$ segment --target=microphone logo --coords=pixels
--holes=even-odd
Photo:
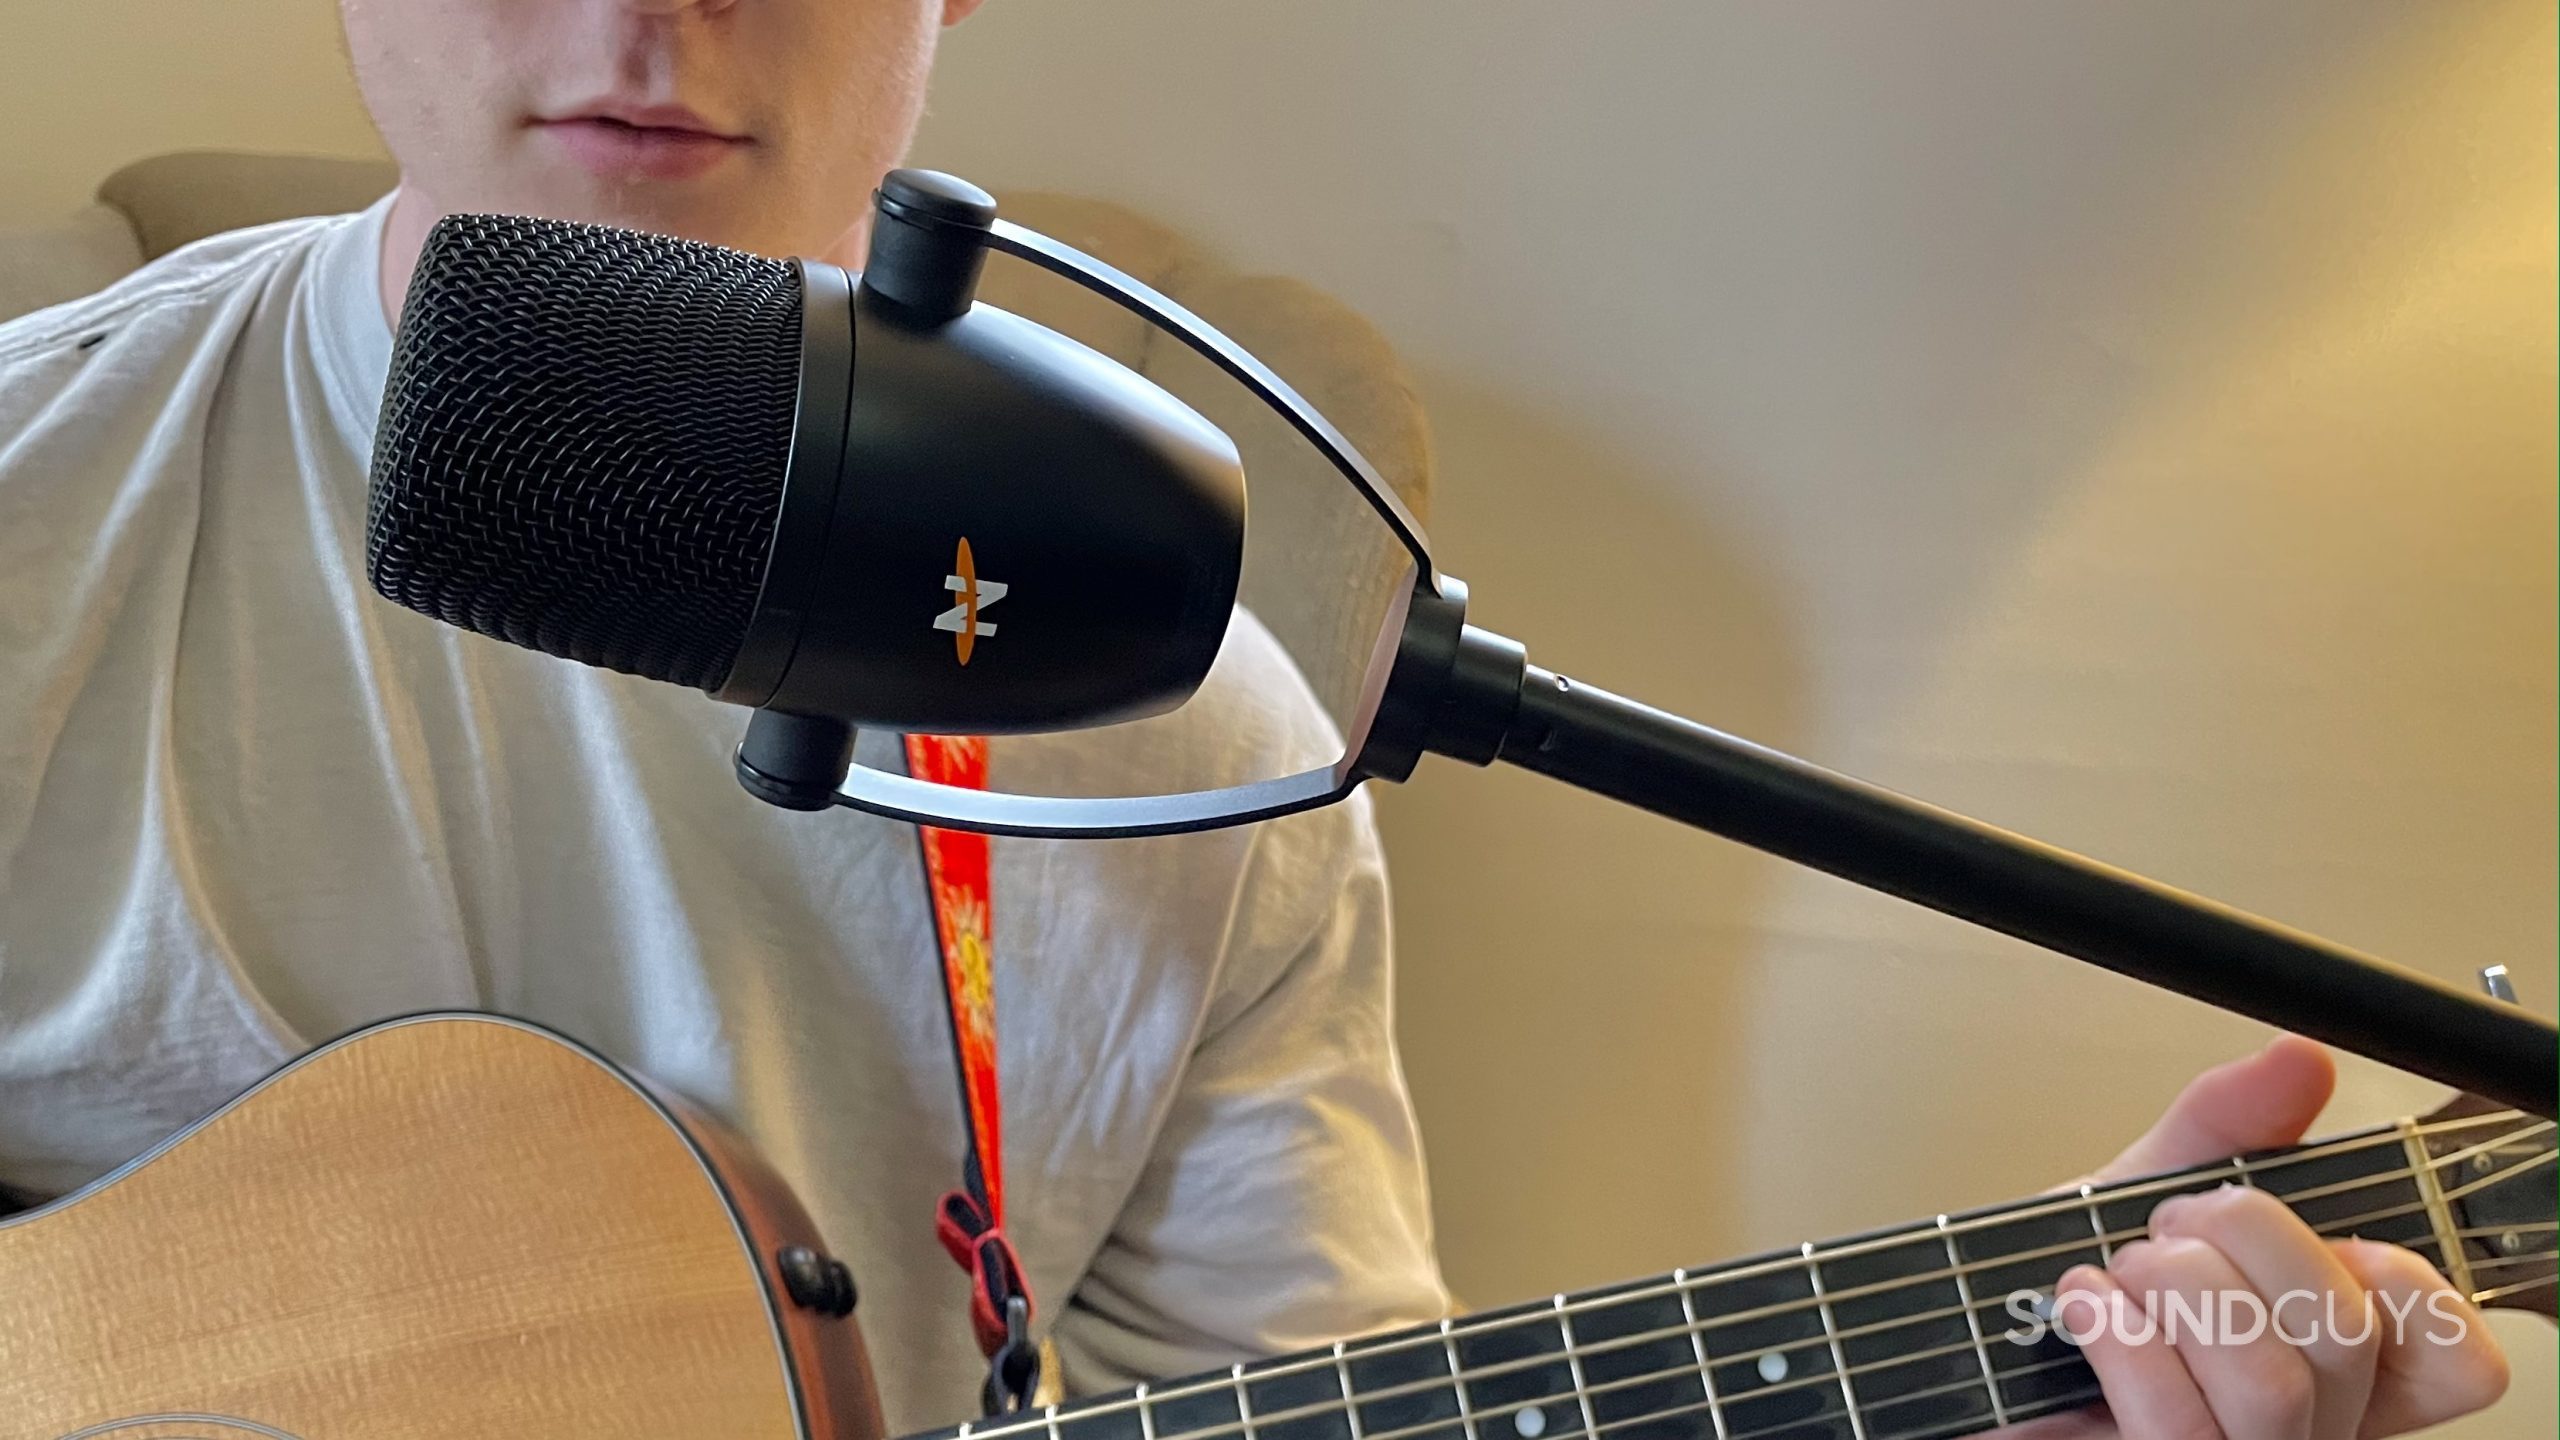
[[[970,662],[977,640],[995,636],[997,626],[980,618],[981,611],[1005,597],[1009,586],[978,576],[970,543],[964,536],[958,543],[953,574],[946,577],[945,588],[959,597],[959,602],[939,615],[933,622],[933,629],[953,633],[958,663],[965,667]]]

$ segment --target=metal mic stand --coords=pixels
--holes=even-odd
[[[1404,670],[1410,693],[1392,716],[1424,749],[1481,764],[1503,761],[2173,991],[2313,1037],[2547,1118],[2560,1111],[2560,1041],[2551,1022],[2515,1006],[2511,991],[2493,1000],[2315,936],[1898,794],[1527,664],[1520,646],[1461,622],[1452,643],[1430,637],[1451,619],[1408,621],[1407,642],[1434,658]]]
[[[945,176],[901,171],[898,204],[882,203],[891,278],[973,276],[982,250],[1012,255],[1087,288],[1175,336],[1281,414],[1338,469],[1413,559],[1413,589],[1382,637],[1370,704],[1352,728],[1353,752],[1332,768],[1217,791],[1123,799],[1024,796],[954,789],[848,763],[851,731],[840,721],[759,712],[738,755],[741,781],[775,804],[842,804],[921,823],[1031,836],[1138,836],[1230,826],[1333,803],[1367,779],[1405,780],[1425,752],[1485,765],[1501,760],[2203,1001],[2320,1039],[2543,1117],[2560,1116],[2560,1034],[2549,1021],[2334,943],[1910,799],[1529,665],[1521,645],[1465,623],[1466,586],[1437,570],[1420,527],[1359,452],[1275,374],[1225,336],[1153,289],[1053,239],[999,220],[984,192]]]

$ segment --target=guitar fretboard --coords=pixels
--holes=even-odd
[[[2506,1264],[2467,1242],[2462,1201],[2475,1190],[2552,1161],[2549,1123],[2505,1114],[2419,1127],[2407,1123],[2168,1175],[2051,1196],[1449,1321],[913,1437],[917,1440],[1942,1440],[2082,1406],[2099,1397],[2095,1377],[2073,1347],[2050,1328],[2030,1339],[2036,1304],[2073,1265],[2106,1263],[2116,1246],[2143,1236],[2151,1209],[2168,1196],[2242,1183],[2277,1195],[2322,1234],[2392,1241],[2416,1250],[2470,1291],[2474,1268]],[[2550,1226],[2531,1237],[2539,1284],[2549,1284]]]

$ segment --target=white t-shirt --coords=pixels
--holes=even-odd
[[[373,1018],[447,1006],[504,1011],[560,1029],[730,1120],[792,1184],[862,1287],[862,1316],[893,1434],[969,1417],[982,1368],[965,1325],[965,1280],[930,1239],[932,1203],[959,1175],[963,1126],[913,829],[851,812],[789,814],[746,796],[729,761],[747,713],[684,689],[584,667],[450,629],[373,596],[361,571],[367,466],[391,338],[377,299],[383,204],[363,214],[261,227],[189,246],[95,296],[0,325],[0,1185],[59,1194],[128,1159],[318,1041]],[[1250,829],[1147,841],[995,841],[995,924],[1010,1221],[1072,1388],[1102,1389],[1441,1314],[1418,1142],[1392,1042],[1385,879],[1369,812],[1361,802]],[[1090,794],[1236,783],[1328,751],[1334,735],[1282,650],[1250,619],[1239,621],[1207,688],[1177,715],[1129,730],[997,742],[999,787]],[[865,759],[895,765],[895,740],[866,736]]]

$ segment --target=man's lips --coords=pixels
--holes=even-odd
[[[574,163],[601,178],[678,180],[697,177],[752,145],[749,137],[721,132],[692,111],[679,107],[633,107],[617,106],[586,107],[558,118],[535,118],[531,128],[544,135]]]

